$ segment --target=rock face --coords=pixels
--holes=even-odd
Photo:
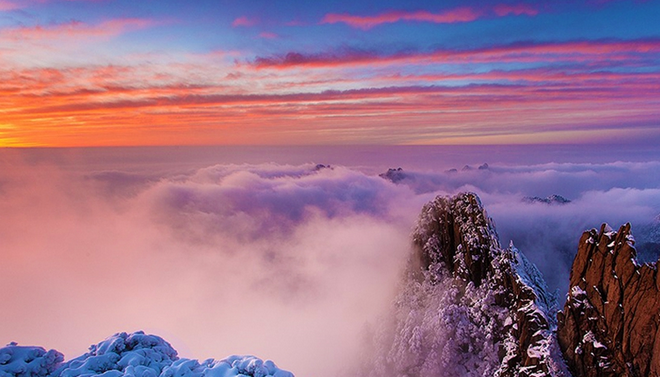
[[[556,307],[556,298],[547,292],[547,287],[538,270],[511,244],[508,249],[502,249],[493,225],[475,194],[465,193],[452,198],[439,197],[424,207],[420,224],[414,236],[422,269],[428,269],[439,263],[449,270],[453,277],[478,286],[485,284],[495,295],[495,304],[505,309],[509,314],[494,339],[501,341],[499,353],[504,355],[496,372],[500,376],[537,375],[566,375],[562,361],[557,351],[554,337],[555,323],[553,314]]]
[[[630,230],[630,224],[625,224],[617,233],[604,224],[599,231],[593,230],[584,233],[580,240],[578,251],[571,270],[569,295],[563,311],[559,315],[558,338],[568,364],[576,377],[625,376],[660,376],[660,282],[655,264],[639,265],[636,261],[636,252]]]
[[[466,193],[451,197],[438,197],[424,207],[413,235],[414,250],[403,289],[397,300],[394,317],[385,331],[377,335],[380,342],[377,363],[367,375],[376,376],[568,376],[554,333],[556,306],[555,298],[550,294],[538,270],[512,245],[505,250],[501,247],[494,227],[475,194]]]

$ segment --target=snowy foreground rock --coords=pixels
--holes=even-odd
[[[292,373],[277,368],[273,362],[259,359],[253,356],[232,356],[222,360],[209,359],[202,362],[195,360],[177,357],[177,352],[164,340],[157,336],[136,332],[131,334],[121,333],[112,336],[96,345],[92,345],[88,353],[63,363],[63,354],[53,350],[47,351],[40,347],[24,347],[12,344],[0,349],[0,377],[89,377],[93,376],[114,377],[230,377],[236,376],[255,377],[293,377]]]

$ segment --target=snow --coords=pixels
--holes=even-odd
[[[577,286],[572,286],[574,287],[571,287],[570,293],[572,297],[576,298],[580,296],[586,296],[586,291],[584,291],[581,287]]]
[[[139,331],[134,333],[118,333],[91,347],[88,352],[64,363],[62,354],[53,350],[46,352],[42,347],[23,347],[13,344],[0,349],[0,377],[91,377],[95,376],[110,377],[231,377],[235,376],[248,377],[293,377],[292,373],[278,368],[272,361],[264,361],[254,356],[242,356],[234,355],[221,360],[208,359],[200,363],[196,360],[178,357],[177,352],[162,338]]]
[[[608,224],[606,223],[604,226],[604,234],[608,236],[608,237],[612,237],[612,235],[616,233],[614,229]]]
[[[594,348],[601,348],[606,349],[607,347],[596,339],[596,338],[592,331],[588,331],[583,337],[582,340],[583,343],[590,343],[592,344]]]
[[[536,266],[532,263],[515,247],[511,241],[508,249],[514,258],[512,266],[521,282],[532,290],[537,298],[532,304],[539,307],[531,307],[530,310],[538,311],[549,323],[554,324],[555,320],[554,315],[547,315],[547,313],[556,313],[558,305],[555,294],[550,293],[546,283],[541,273]]]
[[[33,347],[19,346],[14,343],[12,343],[0,349],[0,377],[36,377],[49,376],[63,360],[63,355],[55,350],[46,351],[43,347]]]

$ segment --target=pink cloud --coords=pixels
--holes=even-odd
[[[345,13],[341,14],[331,13],[327,14],[321,21],[322,24],[327,23],[331,24],[338,23],[344,23],[352,27],[366,30],[382,24],[391,23],[402,21],[427,22],[440,24],[445,23],[471,22],[487,14],[468,7],[457,8],[438,13],[432,13],[428,11],[391,11],[382,13],[372,16],[358,16]],[[534,16],[538,14],[538,10],[533,6],[526,4],[509,5],[507,4],[500,4],[493,7],[492,11],[499,17],[510,15],[508,14]]]
[[[237,18],[232,22],[232,26],[235,27],[243,26],[246,27],[253,26],[258,22],[254,19],[249,18],[246,16],[242,16],[238,18]]]
[[[417,11],[413,12],[401,11],[392,11],[383,13],[373,16],[358,16],[347,14],[339,14],[331,13],[326,15],[321,21],[321,23],[345,23],[350,26],[366,30],[378,25],[388,23],[394,23],[400,21],[433,22],[431,23],[452,23],[473,21],[480,17],[480,13],[470,8],[462,7],[439,13],[433,13],[426,11]]]
[[[7,0],[0,0],[0,11],[8,11],[17,9],[21,8],[18,5],[11,1]]]
[[[537,9],[532,6],[528,4],[519,4],[515,5],[503,4],[498,4],[493,9],[495,14],[501,17],[511,14],[516,15],[523,15],[534,16],[539,13],[538,9]]]
[[[259,35],[260,38],[269,39],[277,39],[279,36],[277,34],[270,32],[261,32]]]

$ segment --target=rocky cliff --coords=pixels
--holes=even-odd
[[[501,247],[494,226],[475,194],[466,193],[451,197],[438,197],[423,207],[417,227],[413,233],[414,253],[402,291],[397,299],[394,316],[384,331],[379,334],[378,362],[369,375],[386,376],[568,376],[554,335],[556,306],[554,296],[549,294],[538,270],[512,245],[505,249]]]
[[[494,293],[495,305],[505,309],[506,317],[493,338],[499,345],[500,364],[495,373],[500,376],[565,375],[563,364],[557,351],[554,336],[555,324],[553,312],[556,307],[556,298],[549,293],[539,271],[512,244],[506,249],[501,248],[494,226],[476,194],[467,193],[451,198],[439,197],[424,207],[419,224],[414,236],[414,241],[422,269],[432,269],[439,264],[450,272],[452,277],[477,286],[486,285],[489,291]]]
[[[660,376],[660,281],[655,264],[639,265],[636,260],[636,252],[629,224],[625,224],[617,233],[604,224],[599,231],[593,230],[584,233],[580,240],[578,250],[571,272],[569,294],[563,310],[559,315],[558,338],[568,364],[576,377],[627,376]]]

